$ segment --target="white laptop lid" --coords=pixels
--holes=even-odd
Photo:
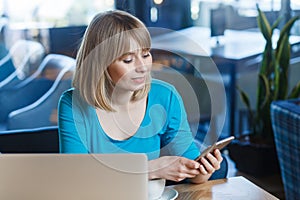
[[[116,199],[129,200],[142,200],[147,199],[148,170],[147,163],[147,157],[143,154],[0,154],[0,199],[7,200],[102,200],[112,200]]]

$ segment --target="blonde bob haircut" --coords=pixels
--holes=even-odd
[[[150,49],[151,45],[151,37],[146,27],[140,20],[126,12],[116,10],[102,13],[96,15],[88,26],[84,35],[83,40],[77,54],[77,59],[76,68],[73,81],[73,87],[79,90],[81,96],[87,103],[91,105],[107,111],[114,111],[111,104],[111,97],[113,89],[113,83],[107,71],[108,66],[121,56],[135,48],[146,49]],[[146,96],[150,89],[150,72],[145,85],[142,89],[141,89],[134,92],[132,99],[134,101],[138,100]]]

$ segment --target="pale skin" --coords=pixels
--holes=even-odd
[[[146,111],[147,97],[145,97],[138,101],[130,101],[134,91],[143,87],[145,83],[147,74],[150,73],[152,62],[152,58],[148,49],[143,50],[134,50],[125,54],[113,62],[108,68],[108,72],[115,86],[112,97],[112,105],[116,112],[109,112],[99,109],[96,110],[100,124],[108,136],[117,140],[124,140],[129,138],[135,134],[139,127],[144,117]],[[148,164],[149,168],[149,179],[155,179],[160,178],[175,181],[180,181],[189,178],[194,183],[202,183],[208,180],[214,171],[219,169],[223,158],[222,157],[220,152],[217,148],[213,153],[209,153],[205,158],[203,158],[198,162],[183,157],[175,156],[163,156],[157,159],[150,160]]]

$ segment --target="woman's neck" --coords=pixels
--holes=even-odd
[[[127,107],[130,103],[134,92],[126,90],[118,89],[119,88],[114,88],[111,98],[112,99],[112,103],[111,101],[113,107],[117,107],[119,108],[123,107]]]

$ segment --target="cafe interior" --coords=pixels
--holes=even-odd
[[[234,135],[234,140],[220,150],[224,159],[219,173],[215,174],[214,178],[203,184],[186,186],[192,183],[181,183],[167,182],[165,187],[176,191],[176,195],[160,199],[300,199],[300,22],[300,0],[165,0],[63,0],[0,0],[0,121],[0,158],[6,155],[19,154],[59,154],[58,103],[63,92],[71,88],[76,65],[77,52],[88,24],[97,13],[112,10],[123,10],[135,16],[145,24],[151,35],[151,54],[154,62],[151,71],[152,78],[162,80],[173,85],[182,97],[191,131],[196,144],[202,150],[220,140]],[[6,184],[0,176],[0,185]],[[0,193],[6,192],[0,188]]]

